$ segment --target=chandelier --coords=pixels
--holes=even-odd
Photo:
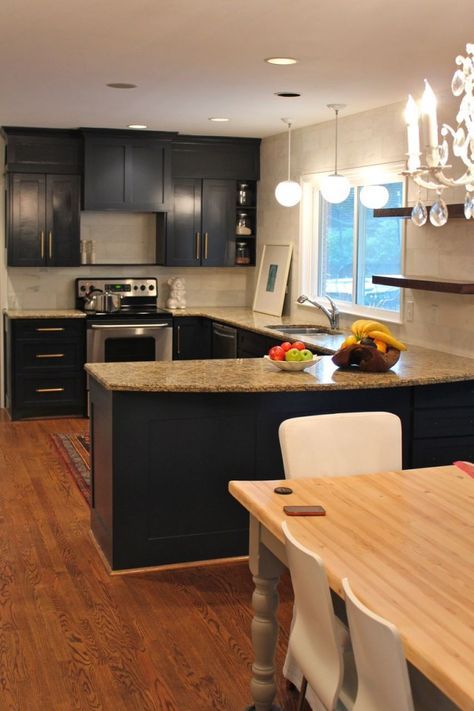
[[[448,219],[448,210],[442,196],[445,188],[466,186],[464,213],[466,220],[474,217],[474,44],[466,44],[466,57],[459,55],[455,60],[458,67],[452,78],[451,87],[454,97],[463,95],[456,118],[456,129],[444,123],[441,128],[441,144],[439,141],[436,97],[427,80],[421,104],[421,113],[426,117],[427,143],[424,157],[426,165],[421,164],[419,124],[420,114],[418,107],[412,96],[409,96],[405,111],[405,118],[407,126],[408,148],[407,170],[402,173],[409,176],[419,187],[435,191],[437,197],[430,209],[429,220],[435,226],[445,225]],[[452,137],[452,154],[464,164],[465,172],[456,178],[450,177],[444,172],[452,167],[448,163],[449,157],[448,136]],[[418,193],[418,197],[411,214],[412,222],[419,227],[425,224],[428,218],[428,212]]]

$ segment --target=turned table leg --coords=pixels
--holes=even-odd
[[[255,660],[252,666],[252,678],[250,686],[253,703],[249,708],[258,711],[277,711],[277,707],[272,704],[276,693],[274,661],[278,632],[278,625],[276,616],[279,600],[277,588],[281,571],[284,567],[278,558],[265,547],[261,541],[261,526],[255,519],[251,518],[250,533],[250,568],[255,586],[252,601],[254,615],[251,625],[252,640]]]

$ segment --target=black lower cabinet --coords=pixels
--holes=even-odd
[[[192,317],[175,317],[173,324],[173,360],[182,360],[207,359],[211,358],[211,322],[208,318]]]
[[[474,382],[463,382],[424,386],[420,386],[414,389],[413,412],[413,438],[412,467],[435,466],[449,464],[456,460],[466,460],[470,461],[474,459]]]
[[[248,513],[228,494],[228,481],[235,480],[279,479],[284,477],[278,438],[278,426],[289,417],[330,412],[380,409],[380,390],[322,393],[151,393],[107,391],[92,379],[91,390],[92,465],[93,493],[91,527],[112,568],[121,569],[244,555],[248,553]],[[404,458],[409,466],[410,436],[410,388],[384,389],[384,405],[400,416],[404,426]]]
[[[281,339],[268,337],[254,332],[242,329],[239,329],[238,334],[237,352],[239,358],[252,358],[261,357],[267,354],[270,348],[281,343]]]
[[[86,408],[84,363],[85,359],[85,319],[13,319],[5,318],[6,401],[7,408],[13,420],[35,417],[74,416],[84,416]]]

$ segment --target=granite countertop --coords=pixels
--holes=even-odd
[[[5,309],[4,312],[10,319],[32,319],[77,318],[85,318],[86,314],[82,311],[74,309],[30,309],[26,310],[18,309]]]
[[[161,392],[285,392],[366,389],[443,383],[457,381],[474,380],[474,360],[413,346],[407,352],[403,352],[397,364],[386,373],[365,373],[357,369],[341,370],[333,364],[330,356],[322,356],[316,364],[304,371],[296,372],[281,371],[265,359],[206,360],[159,362],[86,364],[86,371],[108,390],[117,391]]]

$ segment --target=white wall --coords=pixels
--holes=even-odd
[[[263,244],[284,244],[293,241],[294,249],[288,296],[285,302],[285,312],[298,322],[324,322],[324,316],[317,311],[296,305],[296,298],[301,292],[299,276],[299,258],[300,206],[285,208],[276,203],[273,189],[287,175],[287,133],[282,133],[262,140],[261,153],[261,181],[259,187],[258,247],[260,254]],[[414,320],[392,329],[401,337],[412,343],[460,354],[470,355],[474,353],[474,296],[405,290],[405,300],[414,301]],[[407,221],[405,269],[406,274],[446,278],[474,280],[474,220],[450,219],[445,227],[435,228],[429,224],[419,229]],[[351,116],[339,116],[339,170],[349,170],[356,167],[404,161],[406,150],[406,130],[403,118],[404,106],[401,102]],[[334,168],[334,120],[292,131],[291,178],[297,181],[304,173],[332,172]],[[459,104],[448,95],[439,97],[440,126],[443,120],[455,125],[455,114]],[[447,203],[464,201],[464,190],[457,194],[446,190],[445,199]],[[416,190],[412,184],[409,188],[408,200],[412,205],[416,197]],[[342,325],[349,325],[355,317],[342,318]]]

